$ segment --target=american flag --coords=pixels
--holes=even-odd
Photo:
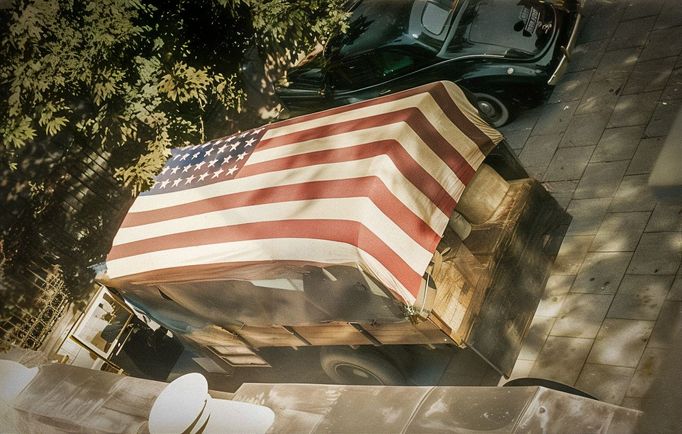
[[[358,266],[375,277],[405,303],[413,304],[422,285],[422,278],[462,192],[489,151],[503,138],[485,123],[457,86],[448,82],[437,82],[402,92],[276,123],[204,144],[175,150],[152,188],[136,199],[116,236],[107,259],[107,279],[111,282],[140,283],[254,277],[252,271],[278,263]]]

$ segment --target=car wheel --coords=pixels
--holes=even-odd
[[[401,385],[406,383],[405,377],[383,354],[371,348],[359,348],[355,350],[345,347],[322,348],[320,355],[321,366],[330,379],[339,384],[372,385]]]
[[[496,128],[505,125],[510,119],[510,111],[505,103],[496,97],[485,93],[475,93],[477,100],[477,107],[482,117],[491,125]]]

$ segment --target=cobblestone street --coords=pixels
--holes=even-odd
[[[523,113],[502,131],[530,173],[542,181],[573,218],[513,375],[549,378],[578,387],[606,401],[638,409],[668,349],[672,326],[682,308],[682,206],[659,203],[651,194],[646,182],[664,139],[682,103],[682,3],[678,0],[587,0],[584,26],[569,70],[544,106]]]

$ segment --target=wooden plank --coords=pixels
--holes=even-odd
[[[298,333],[305,339],[313,345],[368,345],[372,343],[359,331],[348,323],[329,323],[327,324],[299,326],[293,328]]]
[[[283,346],[294,347],[305,346],[308,344],[300,339],[294,334],[282,327],[275,326],[267,327],[261,327],[245,326],[234,331],[241,337],[255,348],[266,347],[285,347]]]

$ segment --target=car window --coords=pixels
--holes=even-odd
[[[436,60],[425,53],[420,53],[419,47],[386,47],[356,56],[346,58],[337,63],[331,72],[332,82],[337,89],[355,89],[377,84],[411,72],[426,66]]]

